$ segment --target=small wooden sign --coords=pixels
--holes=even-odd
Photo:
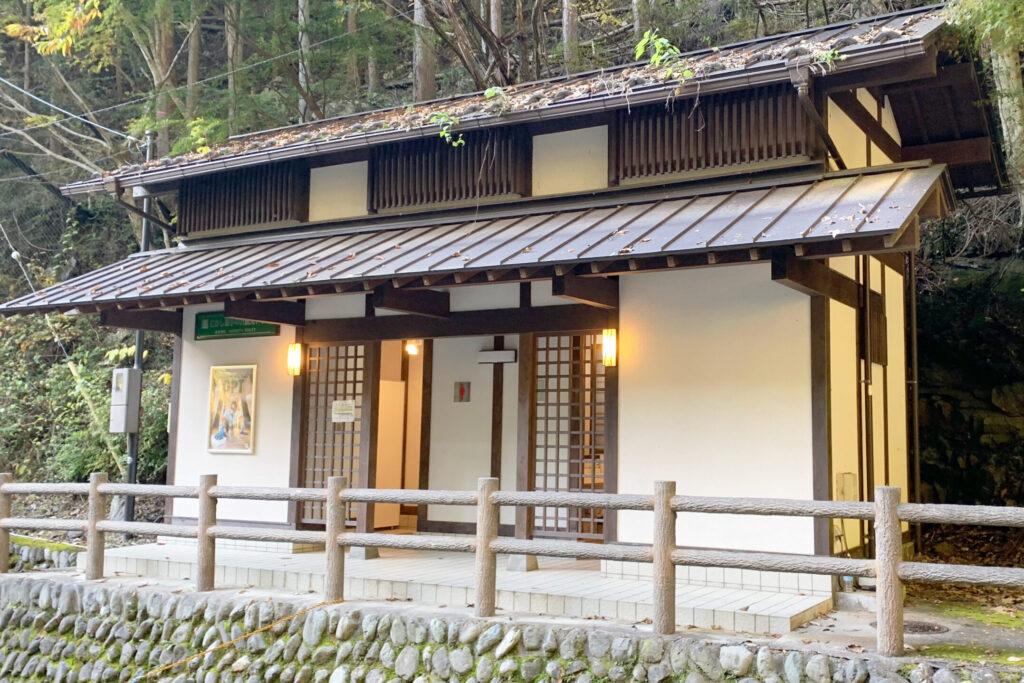
[[[209,312],[197,313],[195,323],[195,340],[222,339],[273,336],[279,334],[280,326],[273,324],[226,317],[223,312]]]

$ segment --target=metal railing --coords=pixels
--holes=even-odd
[[[497,556],[503,554],[652,563],[653,632],[668,635],[675,632],[676,565],[874,578],[877,582],[877,651],[884,656],[903,654],[903,582],[932,582],[1024,587],[1024,568],[987,567],[903,561],[903,522],[1024,527],[1024,508],[901,503],[898,487],[876,487],[874,502],[854,502],[677,496],[674,482],[656,481],[653,495],[556,492],[500,491],[496,478],[481,478],[476,491],[394,490],[348,488],[343,477],[330,477],[326,489],[219,486],[216,475],[201,475],[198,486],[133,485],[108,483],[106,474],[94,473],[87,484],[14,483],[10,474],[0,474],[0,549],[8,544],[10,530],[83,531],[87,540],[86,579],[103,578],[105,533],[122,533],[193,538],[197,540],[197,591],[214,590],[216,539],[316,544],[326,546],[325,600],[343,600],[346,546],[474,553],[475,557],[475,614],[486,618],[495,614]],[[853,519],[874,521],[875,559],[860,559],[767,552],[727,551],[676,546],[677,516],[679,512]],[[500,507],[576,507],[653,512],[653,541],[649,544],[593,544],[562,540],[505,538],[497,534]],[[347,532],[347,505],[355,503],[476,506],[476,537],[450,537]],[[324,503],[325,531],[294,530],[218,525],[216,503],[223,499]],[[114,521],[105,518],[105,495],[198,499],[197,525]],[[88,520],[11,518],[12,495],[88,495]],[[7,572],[7,563],[0,561],[0,572]]]

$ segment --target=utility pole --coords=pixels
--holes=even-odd
[[[126,476],[126,483],[131,484],[137,483],[137,469],[141,423],[141,419],[138,428],[133,432],[128,432],[128,458]],[[150,236],[150,221],[148,217],[152,209],[152,199],[148,193],[144,196],[142,210],[144,215],[141,228],[140,251],[145,252],[149,250]],[[135,330],[134,362],[133,368],[141,372],[143,365],[143,354],[144,334],[143,330]],[[125,515],[124,520],[130,522],[135,520],[135,496],[128,495],[125,501]],[[146,162],[152,161],[154,135],[153,130],[147,130],[145,134]],[[139,387],[139,404],[141,407],[141,381]]]

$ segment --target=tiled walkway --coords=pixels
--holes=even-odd
[[[497,578],[497,603],[501,612],[604,618],[639,623],[652,616],[650,581],[602,577],[597,562],[540,558],[540,570],[529,572],[508,571],[500,557]],[[354,599],[408,600],[424,604],[468,606],[473,602],[474,558],[466,554],[381,549],[381,558],[370,560],[346,558],[345,596]],[[677,586],[677,621],[680,628],[691,626],[757,633],[785,633],[832,608],[830,597],[686,585]],[[218,587],[245,586],[301,592],[322,592],[324,583],[324,554],[269,552],[218,548],[215,580]],[[195,576],[194,546],[152,544],[111,549],[107,552],[105,573],[109,576],[143,576],[153,578],[186,579]]]

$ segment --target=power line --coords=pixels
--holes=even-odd
[[[115,104],[91,110],[79,116],[65,111],[27,92],[10,82],[0,78],[3,82],[21,92],[78,120],[115,133],[133,141],[137,141],[129,135],[106,128],[82,117],[90,116],[149,101],[154,96],[158,94],[177,92],[196,86],[222,80],[233,74],[239,73],[304,52],[308,54],[326,45],[399,18],[412,19],[409,11],[396,11],[396,13],[376,22],[359,27],[354,31],[330,37],[313,43],[305,50],[300,48],[244,65],[234,69],[187,84],[165,90],[151,91],[145,95]],[[0,133],[1,138],[51,126],[62,121],[56,120],[27,127],[19,130]]]
[[[120,131],[107,127],[66,110],[20,87],[4,78],[0,77],[0,82],[22,94],[44,105],[62,113],[74,119],[80,120],[88,125],[125,138],[130,141],[136,141],[133,137]]]

